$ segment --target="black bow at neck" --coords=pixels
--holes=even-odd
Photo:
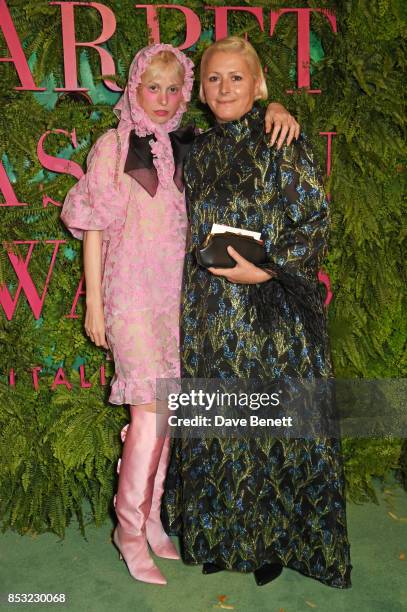
[[[156,194],[158,186],[158,178],[157,171],[153,162],[153,156],[149,142],[157,139],[152,134],[142,137],[137,136],[134,130],[130,133],[128,152],[124,168],[124,172],[136,180],[152,197]],[[173,179],[175,184],[181,193],[184,189],[183,174],[184,160],[194,140],[196,130],[193,124],[169,133],[173,154],[175,169]]]

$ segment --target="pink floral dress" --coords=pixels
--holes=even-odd
[[[179,124],[182,112],[163,130],[150,122],[131,96],[149,59],[144,52],[143,57],[136,57],[130,68],[129,82],[122,97],[114,109],[120,112],[118,130],[110,129],[98,139],[88,155],[87,172],[68,193],[60,217],[75,238],[82,239],[84,230],[103,230],[102,251],[102,292],[107,342],[114,358],[115,373],[111,381],[110,404],[145,404],[156,400],[156,378],[179,378],[179,315],[182,275],[187,225],[184,192],[179,190],[173,181],[174,165],[168,132]],[[129,144],[129,135],[133,128],[140,137],[153,132],[157,140],[151,143],[159,181],[156,193],[153,197],[131,176],[123,171]],[[188,59],[180,53],[181,60],[186,63],[185,99],[189,99],[192,82],[192,71]],[[165,48],[170,45],[154,45],[154,51]]]

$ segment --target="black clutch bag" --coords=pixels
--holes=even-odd
[[[227,251],[227,246],[231,246],[243,257],[255,265],[259,265],[266,262],[266,253],[263,240],[257,240],[251,236],[248,236],[231,232],[209,234],[201,247],[196,249],[196,257],[198,264],[206,268],[210,267],[223,268],[231,268],[235,267],[236,263],[229,255]]]

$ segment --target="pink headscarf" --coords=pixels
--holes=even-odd
[[[112,128],[100,136],[88,154],[87,163],[87,171],[67,193],[61,213],[61,220],[76,238],[83,239],[83,230],[104,230],[104,239],[108,241],[111,228],[114,233],[115,223],[124,224],[128,199],[128,185],[118,179],[127,158],[130,134],[134,128],[137,135],[141,137],[151,134],[155,136],[156,140],[151,139],[150,144],[159,183],[166,191],[166,197],[177,200],[185,196],[167,188],[174,179],[174,162],[171,142],[168,134],[179,126],[185,108],[179,108],[174,117],[167,122],[159,125],[151,121],[137,102],[136,91],[143,73],[154,55],[163,50],[172,52],[184,68],[185,72],[184,84],[182,89],[185,102],[190,100],[193,81],[193,63],[182,52],[168,44],[157,44],[142,49],[135,56],[130,66],[128,82],[123,94],[113,110],[119,118],[119,123],[116,129]]]
[[[193,82],[193,62],[183,53],[171,45],[161,43],[148,46],[140,50],[135,56],[129,68],[129,78],[123,94],[113,110],[119,119],[119,123],[117,127],[121,140],[126,146],[127,151],[130,131],[134,130],[138,136],[142,137],[152,133],[155,137],[156,141],[151,140],[151,150],[154,157],[153,162],[156,169],[159,182],[164,187],[168,187],[169,182],[173,180],[174,170],[174,164],[171,144],[168,133],[175,130],[179,127],[185,107],[181,106],[170,120],[162,124],[154,123],[139,105],[137,101],[137,89],[141,81],[142,76],[153,57],[162,51],[171,51],[185,70],[184,82],[182,90],[184,101],[188,102],[191,97]]]

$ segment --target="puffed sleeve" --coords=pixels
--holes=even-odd
[[[118,149],[116,130],[111,129],[98,138],[87,155],[87,171],[68,192],[65,198],[61,213],[61,220],[74,237],[83,240],[83,230],[106,230],[123,212],[120,205],[122,198],[116,184],[115,178]]]
[[[285,146],[276,156],[278,196],[278,226],[275,236],[268,249],[268,262],[263,267],[274,274],[271,280],[256,286],[255,296],[261,318],[278,321],[284,303],[289,306],[293,314],[298,315],[304,325],[313,336],[319,336],[320,319],[323,315],[323,297],[317,274],[326,254],[329,225],[329,211],[320,173],[315,161],[311,146],[307,138],[302,133],[300,137],[292,146]]]

